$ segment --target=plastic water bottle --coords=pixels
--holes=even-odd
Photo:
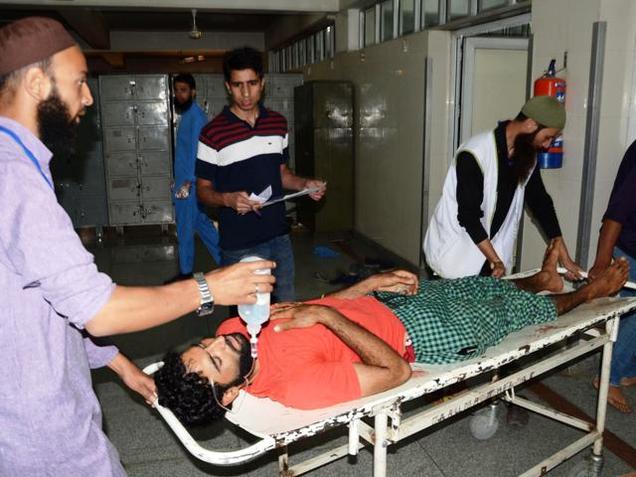
[[[251,354],[252,358],[257,358],[257,349],[258,335],[261,329],[263,323],[268,322],[270,311],[270,293],[256,293],[257,300],[255,304],[246,304],[237,306],[239,315],[246,324],[249,335],[250,333]],[[258,261],[263,259],[257,256],[248,256],[241,259],[241,262],[251,262]],[[267,275],[271,273],[270,269],[258,269],[253,273],[263,275]]]

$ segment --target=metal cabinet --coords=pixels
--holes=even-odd
[[[96,78],[88,78],[88,84],[96,103],[88,108],[78,127],[78,137],[74,153],[62,156],[56,156],[51,163],[51,170],[58,200],[71,219],[75,228],[88,227],[100,227],[108,224],[108,220],[102,138],[100,131],[101,125],[100,121],[99,94],[98,82]]]
[[[172,169],[172,151],[169,115],[169,84],[167,75],[108,75],[100,77],[101,109],[108,206],[110,219],[109,224],[114,226],[144,224],[165,224],[174,222],[174,214],[171,197]]]
[[[353,88],[350,82],[314,81],[295,88],[296,136],[296,170],[299,175],[319,178],[328,182],[328,191],[323,200],[317,203],[308,199],[298,200],[298,219],[315,231],[344,231],[353,229],[353,173],[354,169],[353,130]]]

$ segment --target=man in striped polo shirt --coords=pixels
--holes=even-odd
[[[256,255],[273,260],[278,264],[274,272],[276,277],[275,298],[279,301],[294,300],[294,261],[285,214],[285,203],[281,202],[261,208],[259,202],[249,199],[251,193],[259,194],[270,185],[273,198],[282,196],[284,189],[300,191],[306,188],[321,188],[309,197],[319,201],[327,188],[322,181],[297,177],[287,166],[289,156],[287,122],[282,115],[266,108],[260,103],[264,88],[262,56],[257,50],[247,47],[229,51],[224,60],[225,85],[230,97],[230,104],[201,130],[195,173],[197,177],[197,192],[199,201],[206,205],[219,207],[219,231],[223,265],[235,263],[247,255]]]

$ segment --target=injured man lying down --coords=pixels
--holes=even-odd
[[[222,416],[242,389],[257,397],[267,397],[292,408],[315,409],[381,392],[404,383],[411,375],[410,362],[449,363],[476,357],[500,341],[509,333],[532,324],[547,322],[589,300],[615,294],[627,280],[628,265],[625,259],[619,259],[601,276],[572,292],[552,295],[536,295],[539,291],[562,292],[563,282],[556,270],[557,250],[548,250],[542,269],[531,277],[508,281],[489,277],[470,277],[451,280],[423,281],[420,285],[415,275],[401,270],[375,275],[348,288],[323,298],[307,302],[273,305],[271,318],[258,337],[258,359],[252,360],[245,325],[237,318],[228,319],[219,326],[216,337],[204,339],[181,354],[169,353],[155,376],[160,404],[170,409],[184,424],[202,424]]]

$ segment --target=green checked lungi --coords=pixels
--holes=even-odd
[[[416,362],[436,364],[450,363],[480,356],[489,347],[497,344],[508,334],[529,325],[551,321],[557,318],[557,309],[549,297],[537,295],[520,290],[511,282],[490,277],[473,276],[452,280],[422,281],[417,294],[412,297],[383,292],[374,295],[388,306],[404,325],[414,347]]]

